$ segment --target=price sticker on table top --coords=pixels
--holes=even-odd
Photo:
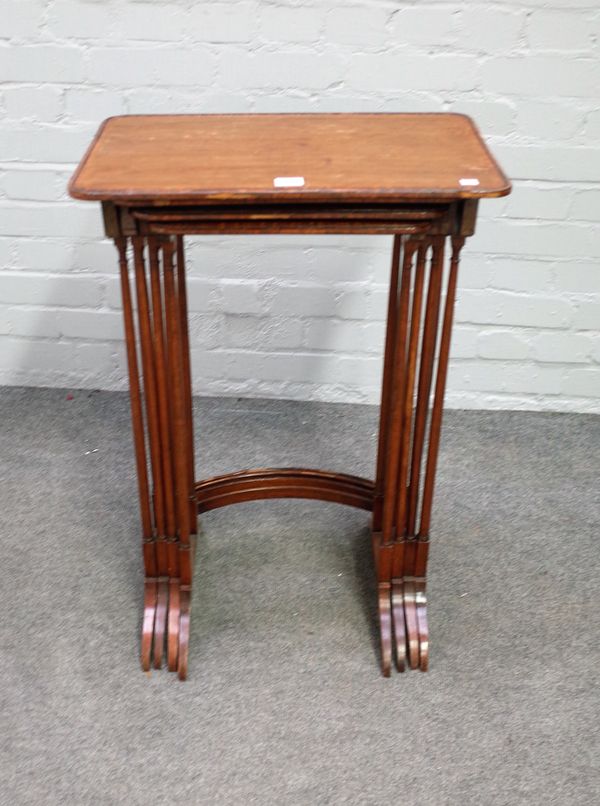
[[[274,187],[279,188],[290,188],[303,187],[305,184],[305,180],[303,176],[282,176],[278,177],[275,177],[273,181]]]

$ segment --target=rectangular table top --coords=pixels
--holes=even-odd
[[[323,202],[344,201],[444,201],[502,196],[510,192],[511,185],[491,155],[471,119],[459,114],[408,114],[335,113],[327,114],[137,115],[112,117],[104,122],[70,182],[69,191],[77,199],[111,201],[120,204],[186,204],[297,201]]]

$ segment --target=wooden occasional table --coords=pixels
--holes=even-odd
[[[383,675],[390,675],[393,656],[398,670],[428,667],[429,649],[425,588],[430,524],[460,249],[474,230],[478,199],[508,195],[511,187],[468,117],[451,114],[267,114],[243,115],[121,116],[105,121],[69,184],[73,198],[101,201],[106,234],[115,240],[119,258],[142,528],[145,579],[141,655],[142,669],[159,668],[166,653],[168,669],[187,676],[194,546],[198,513],[240,501],[284,497],[332,501],[372,511],[372,541],[377,581]],[[312,469],[278,468],[248,470],[196,481],[183,235],[191,234],[254,234],[258,233],[347,234],[391,234],[393,243],[376,480]]]

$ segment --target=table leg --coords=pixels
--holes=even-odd
[[[168,237],[131,237],[136,304],[132,301],[128,241],[124,238],[115,239],[119,255],[134,442],[142,523],[144,568],[145,574],[141,659],[143,670],[161,667],[166,642],[167,666],[184,680],[186,676],[193,560],[192,536],[196,531],[196,507],[193,459],[193,433],[187,312],[183,263],[183,244]]]
[[[395,236],[393,252],[382,395],[379,443],[373,519],[373,547],[379,591],[378,596],[383,674],[389,677],[394,653],[398,670],[403,672],[407,665],[424,671],[428,668],[429,644],[425,587],[431,513],[441,426],[459,258],[464,238],[453,236],[441,331],[438,337],[444,270],[444,236]],[[437,372],[432,407],[431,388],[436,362]],[[425,472],[423,480],[422,465],[425,458]],[[428,295],[423,305],[425,286]]]

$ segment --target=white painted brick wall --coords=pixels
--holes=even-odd
[[[600,4],[597,0],[443,0],[405,4],[384,0],[220,0],[0,0],[0,383],[116,388],[127,385],[114,248],[103,238],[99,208],[69,200],[64,186],[102,118],[122,113],[274,111],[458,111],[472,115],[514,182],[514,194],[507,199],[483,202],[478,230],[463,254],[447,401],[450,406],[596,411],[600,409]],[[376,237],[256,237],[190,239],[188,250],[191,343],[196,392],[374,402],[378,400],[391,239]]]

